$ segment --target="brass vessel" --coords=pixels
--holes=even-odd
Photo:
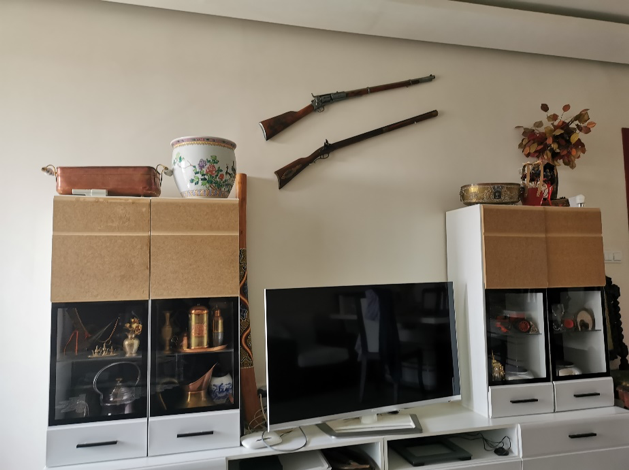
[[[465,205],[484,204],[515,204],[520,201],[521,187],[520,183],[480,183],[478,184],[470,184],[462,186],[460,190],[460,199]]]
[[[215,347],[223,345],[224,335],[224,322],[219,308],[215,308],[213,312],[212,323],[212,346]]]
[[[207,348],[209,336],[208,331],[208,319],[209,309],[203,306],[197,305],[189,310],[188,348],[192,349],[203,348]]]
[[[212,376],[213,371],[216,366],[216,363],[199,379],[189,384],[182,386],[184,393],[184,398],[180,405],[183,408],[193,408],[210,406],[214,404],[207,392]]]

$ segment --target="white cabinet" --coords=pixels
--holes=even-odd
[[[530,459],[524,459],[522,470],[590,470],[594,469],[609,470],[626,470],[629,466],[629,447],[589,452],[585,452],[549,457]]]
[[[606,332],[602,287],[604,283],[602,240],[599,209],[477,205],[446,213],[448,278],[453,283],[460,359],[461,394],[464,405],[483,415],[493,418],[612,406],[613,386],[610,378],[605,336]]]

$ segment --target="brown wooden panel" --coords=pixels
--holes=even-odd
[[[151,298],[184,298],[234,296],[239,296],[239,247],[238,240],[239,212],[237,199],[153,199],[151,203]]]
[[[150,294],[152,299],[239,296],[238,236],[237,232],[230,235],[169,235],[151,234],[151,263]]]
[[[546,288],[548,284],[547,274],[546,239],[542,236],[502,236],[484,235],[485,266],[485,285],[486,289],[521,288]]]
[[[543,207],[523,206],[498,206],[484,205],[482,209],[483,219],[483,233],[494,234],[518,234],[545,235],[545,219]]]
[[[547,273],[547,261],[544,212],[542,208],[517,206],[483,206],[482,214],[483,218],[483,240],[485,288],[546,288],[548,284]]]
[[[53,233],[65,233],[69,232],[80,233],[143,233],[148,235],[149,231],[150,211],[150,199],[136,198],[105,198],[62,196],[54,197],[53,228]]]
[[[161,198],[151,200],[151,233],[175,233],[222,232],[237,232],[239,224],[238,199],[175,199]]]
[[[51,297],[52,302],[122,300],[148,300],[149,278],[149,256],[150,200],[138,198],[103,198],[59,196],[54,198]]]
[[[578,208],[556,208],[550,207],[545,209],[548,255],[548,277],[549,287],[578,287],[605,286],[605,272],[601,217],[600,209]]]
[[[51,302],[58,302],[137,300],[147,300],[149,292],[149,234],[143,235],[117,235],[53,234],[51,290]]]

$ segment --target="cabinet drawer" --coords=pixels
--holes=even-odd
[[[240,433],[239,418],[240,414],[238,410],[200,413],[175,416],[149,418],[149,455],[151,456],[193,451],[198,451],[240,446]]]
[[[489,395],[490,415],[492,418],[546,413],[552,413],[554,410],[554,399],[552,383],[542,383],[540,384],[531,384],[489,387]]]
[[[170,465],[159,465],[146,467],[142,466],[137,470],[209,470],[227,470],[227,463],[225,459],[213,459],[211,460],[205,460],[183,463],[178,463]]]
[[[567,421],[546,422],[521,425],[521,440],[523,457],[539,457],[560,454],[582,452],[586,451],[629,446],[629,414],[594,418],[583,418]],[[600,465],[596,468],[608,468]]]
[[[60,426],[49,428],[47,434],[47,467],[66,465],[132,458],[145,457],[147,453],[146,418],[113,422],[102,422],[86,424]]]
[[[611,377],[603,377],[605,378],[588,379],[560,382],[554,383],[555,391],[555,405],[556,411],[566,411],[613,406],[614,402],[614,396],[613,381]]]
[[[531,459],[525,459],[523,463],[523,470],[590,470],[594,469],[609,470],[626,470],[629,459],[629,446],[622,448],[605,450],[601,451],[580,453],[550,457]]]
[[[521,470],[521,461],[502,462],[496,463],[490,463],[474,464],[474,460],[464,462],[468,465],[462,467],[461,464],[462,462],[455,466],[445,467],[439,466],[439,470],[463,470],[467,469],[480,470]]]

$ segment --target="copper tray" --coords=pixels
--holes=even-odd
[[[59,195],[72,195],[74,190],[106,190],[109,196],[131,196],[158,197],[161,193],[161,175],[156,168],[148,166],[97,166],[75,167],[56,167],[49,165],[41,170],[56,177],[56,189]]]
[[[224,345],[214,347],[196,348],[192,349],[186,348],[181,348],[180,347],[179,352],[190,353],[195,353],[208,352],[219,351],[224,349],[228,346],[226,344]]]

